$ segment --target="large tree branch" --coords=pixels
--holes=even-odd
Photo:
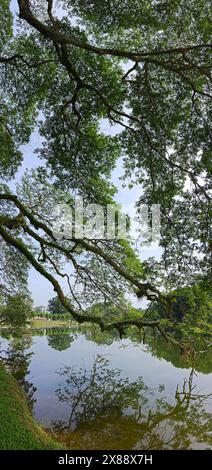
[[[153,56],[180,54],[181,55],[187,53],[185,52],[193,51],[205,48],[212,48],[212,44],[201,44],[189,45],[182,47],[171,48],[166,50],[141,51],[135,52],[127,51],[118,49],[108,48],[101,48],[93,45],[86,42],[82,42],[72,37],[68,36],[57,29],[48,26],[44,24],[35,17],[32,12],[30,6],[29,0],[18,0],[19,8],[19,14],[20,18],[26,20],[28,24],[29,24],[42,34],[46,38],[52,40],[57,43],[64,44],[69,44],[74,46],[94,53],[98,55],[108,55],[117,57],[125,59],[129,59],[137,62],[141,61],[146,58]]]

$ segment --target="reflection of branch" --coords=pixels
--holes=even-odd
[[[176,406],[173,407],[169,413],[165,413],[157,414],[155,416],[150,413],[148,423],[149,428],[148,431],[151,431],[155,426],[164,421],[170,418],[178,417],[180,413],[186,413],[190,405],[191,401],[197,401],[199,404],[205,399],[212,395],[212,393],[206,395],[194,394],[192,393],[195,388],[192,384],[193,380],[194,371],[192,368],[188,381],[186,379],[183,384],[183,388],[182,392],[178,392],[178,385],[175,394],[175,398],[177,402]],[[188,384],[188,391],[186,391],[186,384]],[[150,418],[153,422],[149,425]]]
[[[75,414],[76,409],[79,404],[81,399],[86,392],[91,388],[94,386],[95,375],[96,371],[95,364],[93,369],[94,371],[91,377],[91,383],[84,389],[80,391],[76,401],[72,408],[71,414],[67,425],[60,429],[63,429],[61,430],[68,429],[71,427],[74,414]],[[86,382],[86,377],[85,380]],[[78,389],[79,391],[79,388]]]
[[[157,438],[157,432],[162,446],[167,446],[184,436],[182,428],[174,427],[174,422],[182,421],[186,417],[190,405],[194,402],[200,404],[211,395],[201,395],[193,393],[195,388],[192,384],[193,380],[194,370],[191,370],[188,380],[184,381],[181,392],[177,386],[175,397],[176,402],[173,406],[166,402],[164,398],[160,399],[156,399],[156,403],[161,407],[154,412],[150,409],[148,413],[143,409],[147,401],[149,407],[148,395],[152,395],[156,389],[146,387],[141,377],[136,380],[136,387],[127,380],[120,378],[120,371],[108,368],[109,362],[103,357],[97,356],[90,374],[87,373],[81,369],[77,375],[72,368],[67,367],[59,374],[66,378],[65,385],[59,388],[56,393],[59,399],[71,407],[71,413],[67,423],[55,423],[56,429],[58,428],[63,431],[71,429],[72,425],[79,426],[83,423],[87,423],[95,422],[98,418],[102,419],[103,433],[108,419],[113,419],[112,412],[113,405],[119,414],[119,422],[122,423],[121,417],[126,427],[125,418],[129,418],[127,411],[132,405],[133,415],[133,429],[137,431],[139,442],[141,438],[146,439],[148,434],[152,437]],[[189,432],[189,424],[185,421],[186,426],[185,433]],[[101,427],[97,426],[101,435]],[[161,422],[165,425],[161,428],[160,426]],[[195,405],[195,412],[199,409]],[[170,432],[170,425],[172,428]]]

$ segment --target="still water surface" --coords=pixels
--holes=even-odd
[[[149,335],[146,346],[133,337],[121,340],[115,335],[103,335],[91,329],[54,328],[34,330],[34,334],[15,338],[4,332],[1,342],[8,349],[7,358],[11,370],[24,388],[36,420],[54,431],[59,439],[71,448],[84,449],[197,449],[212,448],[212,395],[212,360],[210,352],[203,352],[197,356],[193,369],[191,358],[169,345],[160,337],[156,339]]]

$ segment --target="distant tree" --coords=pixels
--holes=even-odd
[[[34,308],[34,312],[38,314],[44,314],[45,312],[45,307],[41,306],[38,306]]]
[[[46,319],[50,320],[51,318],[51,314],[47,313],[45,315]]]
[[[121,309],[111,301],[94,303],[91,307],[87,309],[87,314],[99,317],[103,319],[107,322],[115,321],[116,319],[121,320],[135,320],[140,317],[141,313],[138,309],[134,308],[132,304],[129,300],[125,299],[124,295],[120,294],[117,298],[117,301]]]
[[[48,305],[48,309],[49,313],[54,314],[52,315],[59,314],[63,314],[67,313],[67,311],[60,301],[58,297],[58,296],[55,297],[49,300]]]

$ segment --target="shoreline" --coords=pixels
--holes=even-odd
[[[63,445],[47,434],[45,430],[36,422],[32,415],[28,405],[27,398],[16,380],[6,369],[3,363],[0,360],[0,450],[65,450]]]

